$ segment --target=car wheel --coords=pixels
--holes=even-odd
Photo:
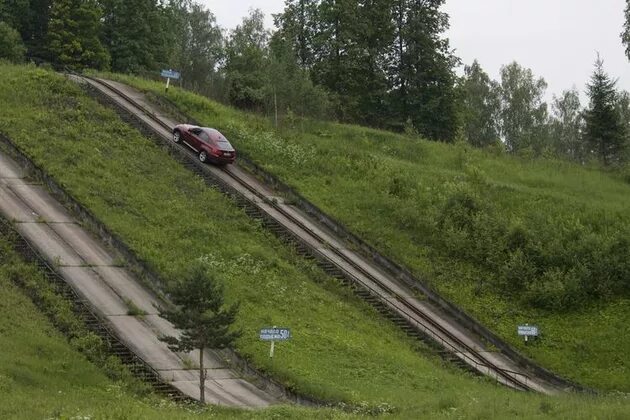
[[[202,150],[199,154],[199,159],[202,163],[206,163],[208,159],[208,156],[206,151]]]
[[[181,135],[179,131],[175,131],[173,134],[173,142],[176,143],[180,143],[181,139]]]

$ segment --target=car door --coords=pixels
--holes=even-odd
[[[204,149],[206,149],[209,153],[213,149],[213,145],[211,140],[209,136],[205,131],[201,131],[198,136],[199,140],[200,138],[199,150]],[[202,145],[206,145],[203,148]]]
[[[199,137],[199,134],[203,131],[199,128],[193,128],[189,130],[189,145],[197,151],[201,151],[201,141]]]

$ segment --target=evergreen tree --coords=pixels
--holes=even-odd
[[[401,130],[410,122],[424,135],[432,139],[449,140],[453,138],[458,125],[454,86],[455,78],[453,69],[457,61],[452,54],[447,40],[441,36],[448,27],[448,16],[439,10],[445,0],[287,0],[285,12],[275,17],[281,38],[291,43],[301,68],[308,69],[314,83],[332,93],[338,119]]]
[[[445,0],[393,0],[394,42],[391,46],[389,64],[391,88],[392,93],[390,101],[392,105],[393,118],[398,126],[402,126],[409,118],[420,133],[431,139],[448,141],[453,139],[458,126],[456,100],[454,67],[458,61],[451,52],[448,40],[441,37],[448,28],[448,15],[439,11]]]
[[[499,125],[501,104],[500,97],[500,89],[498,83],[490,78],[475,59],[472,65],[466,66],[464,70],[465,74],[460,86],[462,93],[462,119],[464,134],[469,143],[478,147],[484,147],[495,143],[500,140]]]
[[[514,152],[527,148],[531,149],[536,153],[540,154],[547,144],[548,138],[548,118],[547,105],[543,100],[547,85],[543,78],[536,79],[530,69],[523,68],[518,63],[514,62],[501,68],[501,98],[502,102],[501,119],[501,131],[509,151]]]
[[[0,21],[0,59],[6,59],[10,61],[18,63],[23,61],[26,50],[19,34],[15,29],[11,27],[6,23]]]
[[[119,72],[127,72],[154,71],[170,66],[168,62],[172,55],[177,39],[175,32],[178,22],[168,21],[169,15],[166,9],[156,0],[100,0],[104,9],[104,37],[105,43],[111,54],[112,70]]]
[[[101,69],[107,68],[109,63],[109,55],[100,40],[102,12],[96,0],[56,0],[52,6],[48,31],[48,50],[53,60],[60,64],[69,66],[76,69],[82,69],[87,67]]]
[[[0,21],[15,29],[21,34],[27,31],[30,26],[30,21],[31,13],[29,0],[0,0]]]
[[[181,352],[199,351],[200,393],[200,402],[205,404],[205,386],[206,372],[204,366],[204,350],[209,349],[223,349],[228,347],[240,336],[240,332],[230,331],[230,326],[234,322],[238,309],[237,304],[227,308],[224,304],[223,290],[217,279],[208,274],[202,267],[197,266],[170,290],[170,299],[175,306],[171,308],[160,308],[159,315],[172,323],[182,334],[178,337],[161,337],[160,339],[168,344],[171,350]]]
[[[30,0],[30,11],[28,20],[29,24],[21,33],[31,56],[51,59],[49,58],[47,48],[47,43],[48,27],[50,20],[50,14],[52,7],[53,0]]]
[[[595,65],[595,70],[587,87],[590,100],[590,105],[585,114],[586,126],[586,140],[589,150],[597,156],[603,164],[610,165],[621,161],[624,155],[626,146],[626,128],[623,124],[616,106],[618,99],[616,89],[616,81],[610,78],[604,71],[603,62],[598,55]]]
[[[358,73],[362,70],[359,66],[358,59],[360,48],[357,44],[355,31],[359,14],[357,0],[322,0],[319,6],[318,19],[318,32],[314,39],[316,55],[311,74],[315,83],[324,87],[335,94],[337,105],[337,118],[343,121],[353,121],[357,117],[358,99],[356,92],[360,87],[360,82],[357,77]]]
[[[46,37],[52,0],[0,0],[0,21],[3,21],[18,31],[28,50],[30,57],[47,58],[47,41]]]

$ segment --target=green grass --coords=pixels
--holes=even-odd
[[[630,254],[630,186],[623,174],[552,160],[534,160],[505,156],[498,152],[474,150],[466,146],[435,143],[366,128],[305,120],[286,121],[277,132],[266,119],[231,109],[175,87],[166,95],[184,112],[203,123],[221,129],[240,150],[390,257],[406,266],[513,345],[548,368],[582,384],[599,389],[630,391],[630,367],[630,335],[620,333],[630,318],[630,265],[628,258]],[[540,325],[544,338],[527,347],[516,335],[516,326],[526,322]],[[165,96],[162,84],[125,76],[109,75],[160,97]],[[525,260],[510,260],[521,251],[508,248],[510,239],[523,234]],[[462,209],[462,197],[476,207],[471,214]],[[452,227],[461,221],[463,228]]]
[[[506,418],[521,417],[622,418],[630,407],[630,402],[622,397],[593,398],[580,396],[547,397],[513,392],[446,366],[434,357],[423,357],[417,345],[313,266],[301,260],[249,219],[222,195],[193,177],[162,150],[120,121],[114,113],[101,107],[63,77],[32,68],[3,65],[0,69],[0,102],[5,110],[0,116],[0,130],[12,137],[30,156],[166,278],[176,278],[192,261],[200,259],[224,278],[228,300],[242,302],[237,324],[245,333],[236,347],[255,364],[297,391],[362,407],[362,413],[392,409],[395,416],[403,418],[433,417]],[[289,326],[293,331],[293,340],[279,345],[273,363],[267,357],[268,346],[256,339],[258,328],[269,325]],[[291,416],[298,417],[342,415],[338,412],[304,410],[282,407],[259,414],[263,416]],[[68,400],[68,408],[79,404]]]

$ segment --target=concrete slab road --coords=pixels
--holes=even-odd
[[[158,316],[155,305],[160,300],[145,288],[126,269],[115,265],[116,255],[82,228],[67,210],[40,186],[26,181],[26,173],[19,165],[0,151],[0,214],[15,223],[16,229],[51,263],[74,290],[86,300],[101,317],[107,320],[120,339],[139,356],[159,372],[162,378],[193,398],[199,398],[199,377],[196,369],[190,369],[191,363],[198,359],[198,352],[183,354],[173,352],[157,337],[179,333],[172,325]],[[244,380],[213,352],[208,352],[204,354],[209,370],[206,385],[206,394],[208,403],[237,407],[254,408],[265,407],[281,401]],[[142,318],[129,315],[131,303],[147,313]]]

